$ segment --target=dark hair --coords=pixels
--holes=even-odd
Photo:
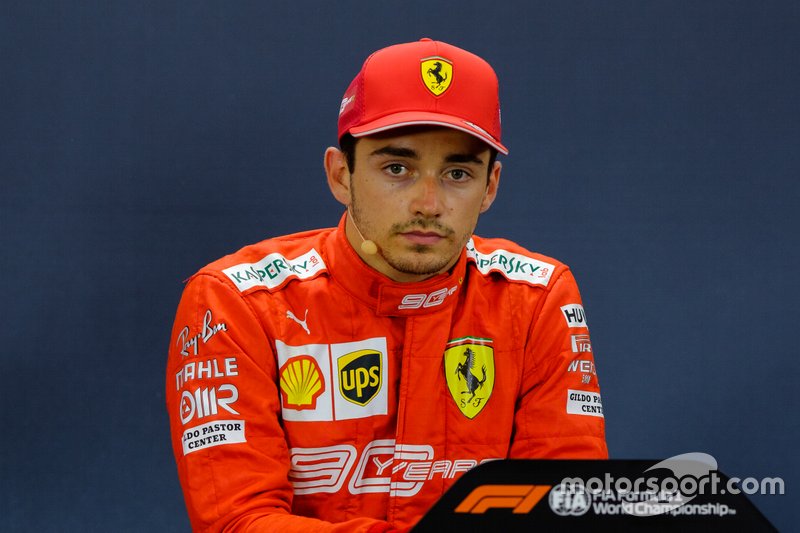
[[[345,156],[348,170],[351,174],[354,172],[355,162],[355,147],[358,139],[354,137],[351,134],[345,133],[340,140],[340,149]],[[490,147],[490,153],[487,174],[491,171],[498,155],[498,151],[494,147]]]
[[[349,173],[354,173],[355,159],[355,147],[357,139],[350,134],[346,132],[339,141],[340,149],[345,156]]]

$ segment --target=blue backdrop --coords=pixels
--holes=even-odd
[[[797,298],[800,149],[800,8],[796,2],[677,1],[405,2],[353,2],[3,2],[0,12],[0,298],[2,302],[2,412],[0,520],[12,531],[179,531],[189,529],[170,447],[163,389],[168,336],[184,279],[210,260],[268,236],[335,224],[342,210],[326,189],[321,163],[324,147],[334,143],[340,96],[368,53],[380,47],[427,36],[460,45],[489,59],[500,75],[506,157],[498,201],[479,223],[479,234],[509,238],[570,264],[582,289],[603,389],[609,447],[614,458],[656,458],[694,451],[711,453],[730,476],[783,476],[788,494],[753,499],[778,528],[793,529],[797,524],[799,405],[795,386],[800,375],[792,314]]]

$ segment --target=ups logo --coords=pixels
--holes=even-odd
[[[381,353],[377,351],[368,349],[352,352],[338,358],[338,371],[340,386],[340,392],[345,399],[360,406],[366,406],[377,394],[381,389],[382,363]]]

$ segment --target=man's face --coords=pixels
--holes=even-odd
[[[434,127],[396,130],[385,134],[360,138],[356,145],[354,172],[349,175],[349,202],[353,220],[348,221],[348,238],[361,257],[371,266],[396,281],[417,281],[447,270],[454,265],[475,227],[480,213],[489,208],[496,194],[500,171],[499,163],[488,169],[490,153],[488,146],[471,135],[450,128]],[[379,253],[372,255],[360,251],[361,240],[351,226],[353,221],[366,239],[374,241]]]

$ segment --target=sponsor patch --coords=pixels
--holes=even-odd
[[[380,337],[347,343],[292,346],[276,340],[276,351],[281,374],[281,407],[283,419],[289,421],[331,421],[353,419],[387,414],[388,406],[387,377],[388,366],[386,338]],[[291,369],[293,373],[284,386],[284,378],[290,376],[285,369]]]
[[[572,349],[573,353],[591,353],[592,349],[589,335],[585,334],[579,334],[577,335],[571,335],[571,341]]]
[[[566,371],[573,373],[581,373],[581,383],[585,385],[590,384],[592,377],[597,375],[594,362],[590,359],[577,359],[570,362]]]
[[[596,369],[593,361],[589,360],[574,360],[569,363],[568,370],[570,372],[578,372],[596,375]]]
[[[602,406],[601,397],[599,393],[589,391],[573,390],[571,389],[567,391],[567,407],[566,412],[569,414],[593,416],[604,418]]]
[[[183,452],[184,456],[196,451],[216,446],[229,444],[242,443],[246,442],[244,430],[245,424],[245,420],[218,420],[190,428],[184,431],[182,439]]]
[[[382,385],[382,358],[380,352],[372,350],[360,350],[338,357],[337,363],[340,387],[340,391],[345,399],[357,405],[364,406],[376,397]]]
[[[234,357],[227,357],[223,358],[213,358],[200,361],[190,359],[175,375],[176,383],[176,390],[180,390],[184,385],[191,381],[199,379],[212,379],[238,376],[238,370],[237,359]]]
[[[238,399],[238,390],[233,384],[224,384],[214,387],[200,387],[193,390],[183,390],[179,402],[179,411],[181,420],[184,425],[192,420],[217,415],[222,409],[232,414],[239,415],[233,406]]]
[[[313,247],[310,251],[294,259],[289,259],[279,253],[271,253],[255,263],[244,263],[227,268],[222,271],[236,286],[241,293],[251,288],[261,286],[271,289],[275,289],[290,279],[309,279],[326,270],[326,266],[318,252]]]
[[[344,112],[348,105],[354,101],[355,97],[355,95],[351,95],[351,96],[343,98],[340,104],[339,116],[341,116]]]
[[[464,337],[447,342],[444,354],[444,366],[446,381],[451,395],[462,414],[471,419],[483,410],[493,391],[495,372],[492,343],[491,339],[472,337]]]
[[[309,336],[311,333],[307,323],[309,308],[305,309],[304,319],[300,320],[291,310],[286,310],[286,318],[293,321],[303,328],[303,329]]]
[[[334,344],[330,345],[331,358],[339,363],[345,362],[346,373],[353,369],[357,381],[345,380],[341,372],[337,372],[337,379],[333,380],[336,391],[334,398],[334,420],[343,420],[388,414],[388,387],[381,386],[388,381],[387,373],[388,363],[386,339],[382,337],[347,343]],[[359,390],[358,383],[364,383],[363,369],[367,371],[368,383]]]
[[[560,308],[565,318],[567,325],[571,328],[588,327],[586,320],[585,312],[581,304],[568,304]]]
[[[319,366],[314,358],[306,355],[290,358],[279,370],[279,384],[282,397],[283,405],[296,410],[315,409],[317,399],[325,390],[325,386]]]
[[[180,348],[180,354],[183,356],[198,355],[198,350],[199,344],[206,344],[220,331],[227,331],[227,324],[220,322],[212,324],[213,317],[212,312],[209,308],[204,315],[203,323],[200,332],[195,335],[190,337],[190,327],[186,326],[182,329],[178,336],[176,343]]]
[[[520,254],[501,249],[496,249],[486,254],[479,252],[475,247],[471,238],[466,244],[467,256],[476,266],[481,273],[486,275],[492,272],[499,272],[510,280],[526,282],[535,285],[547,286],[554,270],[555,266],[551,264]]]

